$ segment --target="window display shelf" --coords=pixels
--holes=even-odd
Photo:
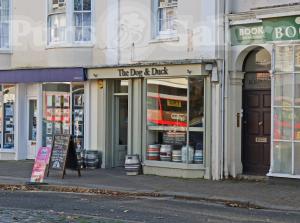
[[[286,178],[300,179],[300,175],[285,174],[275,173],[268,173],[267,176],[270,177]]]
[[[180,169],[193,170],[203,170],[205,169],[204,164],[193,164],[179,163],[163,161],[153,161],[145,160],[142,165],[155,167],[168,168]]]

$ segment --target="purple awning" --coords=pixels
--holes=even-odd
[[[86,80],[85,69],[83,68],[50,68],[48,69],[45,68],[41,69],[30,69],[8,70],[4,70],[0,71],[0,83],[27,83],[48,82],[81,82]]]

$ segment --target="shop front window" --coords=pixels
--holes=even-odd
[[[71,134],[73,137],[75,148],[78,150],[82,150],[84,146],[84,102],[84,88],[83,84],[79,84],[75,83],[71,84],[58,84],[52,83],[50,84],[44,84],[43,87],[43,146],[52,147],[52,140],[54,135],[67,134]]]
[[[190,78],[178,78],[148,79],[147,82],[147,158],[149,160],[188,163],[194,163],[203,164],[204,136],[204,77],[192,77]]]
[[[274,83],[273,114],[273,153],[272,161],[273,159],[272,173],[281,174],[285,174],[300,175],[300,99],[300,71],[299,67],[300,61],[300,47],[294,45],[282,46],[278,45],[275,49],[275,66]]]

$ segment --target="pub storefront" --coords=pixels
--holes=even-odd
[[[238,128],[235,124],[226,126],[242,138],[239,144],[239,139],[232,140],[229,145],[237,144],[241,148],[235,147],[235,153],[241,154],[232,161],[240,167],[231,171],[237,174],[246,173],[262,175],[267,175],[273,177],[300,178],[300,133],[299,129],[300,119],[299,89],[300,73],[300,16],[276,17],[257,19],[255,23],[246,24],[242,21],[235,20],[234,15],[231,15],[231,47],[233,59],[229,73],[230,84],[229,87],[231,92],[240,92],[243,97],[231,95],[233,100],[237,100],[237,105],[229,105],[235,107],[234,113],[241,114],[241,120],[242,125]],[[249,93],[247,89],[251,83],[255,89]],[[264,169],[257,168],[261,163]],[[252,72],[252,76],[249,83],[249,76]],[[249,166],[252,171],[248,172]],[[265,77],[269,74],[268,78]]]
[[[99,101],[104,102],[104,112],[101,108],[99,112],[106,124],[99,123],[105,130],[98,133],[104,141],[102,150],[104,167],[109,168],[124,165],[126,155],[138,154],[142,163],[144,174],[193,178],[210,177],[210,153],[211,149],[210,140],[211,134],[207,130],[211,128],[211,79],[210,72],[205,70],[203,64],[168,64],[164,65],[116,67],[112,68],[94,68],[88,70],[88,80],[98,86],[92,94],[96,94],[95,91],[100,91],[100,97]]]

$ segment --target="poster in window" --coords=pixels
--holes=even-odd
[[[69,124],[65,123],[63,123],[63,134],[70,134],[70,131]]]
[[[78,124],[78,122],[76,123],[74,123],[74,135],[77,136],[82,136],[83,134],[83,125]]]
[[[60,108],[56,108],[55,111],[55,117],[54,121],[58,121],[56,122],[62,121],[62,112]]]
[[[5,136],[5,144],[13,144],[14,139],[14,135],[10,133],[6,133]]]
[[[62,121],[65,122],[69,123],[70,121],[70,109],[63,109],[63,114]]]
[[[53,96],[51,95],[47,95],[46,102],[47,100],[46,104],[47,102],[47,107],[52,107],[53,105]]]
[[[53,121],[53,109],[51,108],[47,108],[46,111],[46,120],[49,121]]]
[[[61,134],[61,123],[57,122],[54,124],[54,134]]]
[[[67,96],[64,96],[64,104],[63,102],[64,107],[69,108],[70,101],[69,100],[69,96],[65,95]]]
[[[61,107],[61,96],[57,95],[55,97],[55,107]]]
[[[53,131],[52,132],[53,126],[54,125],[50,122],[47,122],[46,127],[46,134],[51,135],[52,135]]]
[[[13,116],[13,106],[9,104],[5,104],[5,115],[8,116]]]
[[[83,110],[81,109],[75,109],[74,112],[74,121],[80,122],[83,121]]]
[[[51,148],[52,146],[52,137],[51,136],[47,136],[46,139],[46,146]]]
[[[75,95],[74,96],[74,106],[79,107],[83,107],[83,95],[81,94],[77,94]]]

